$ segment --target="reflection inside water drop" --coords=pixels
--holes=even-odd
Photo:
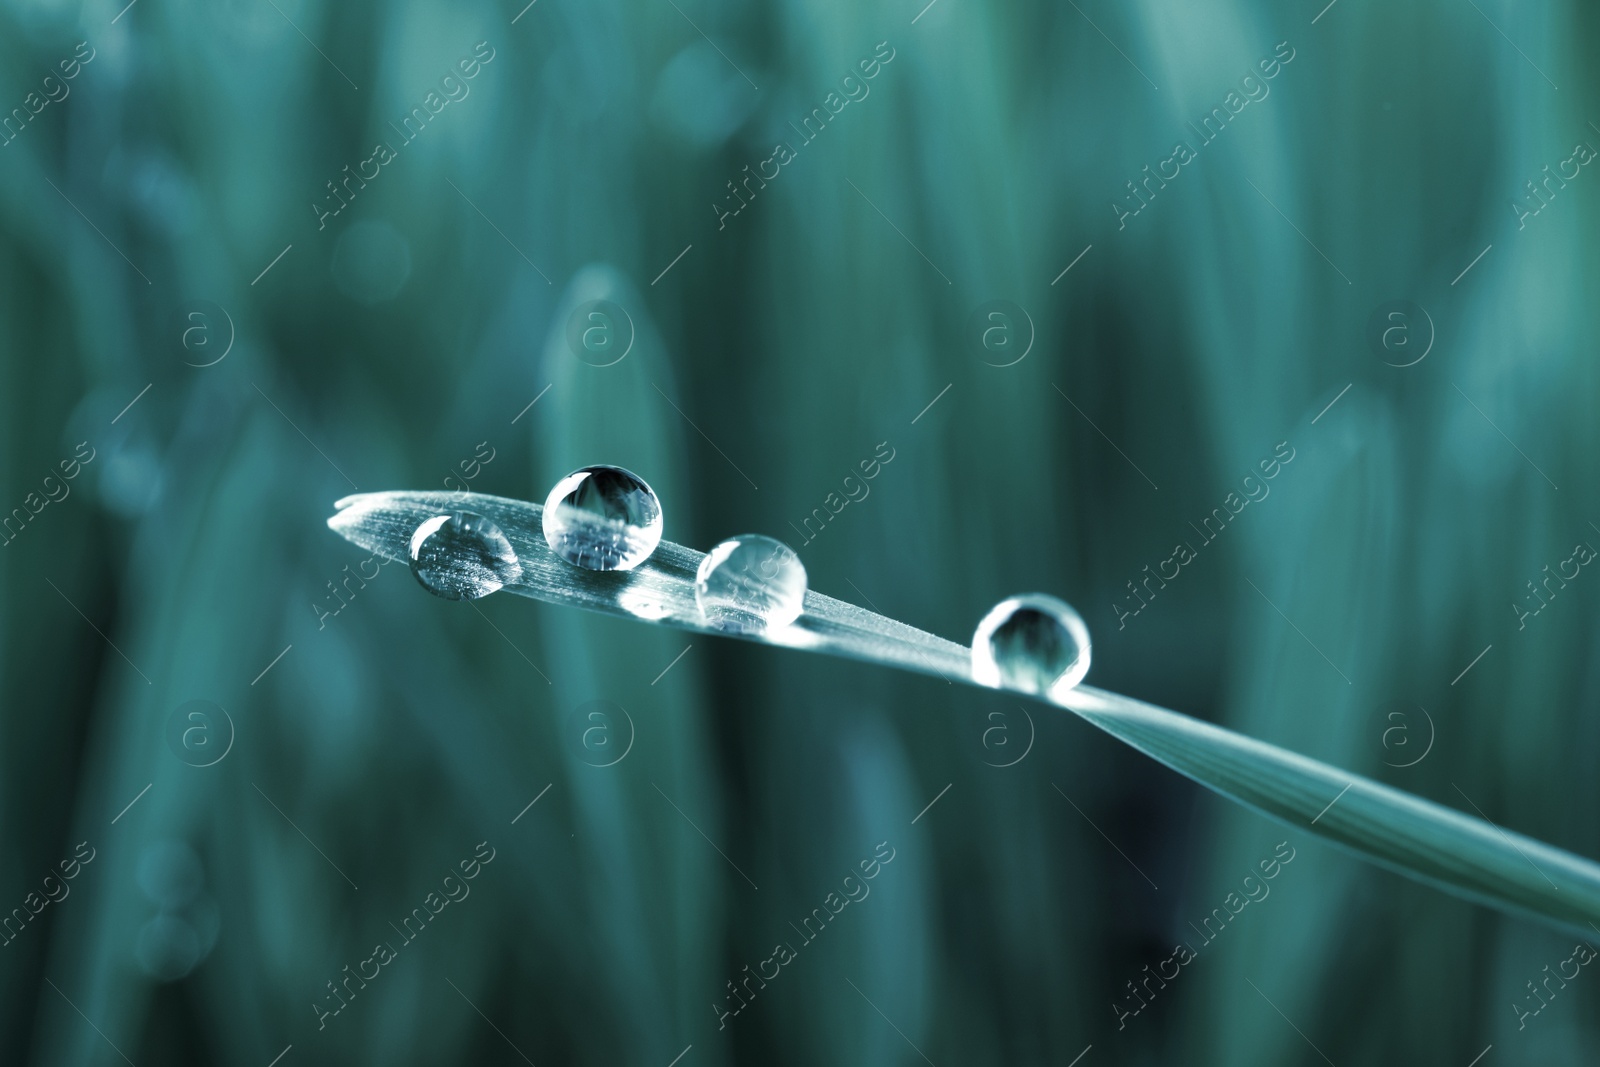
[[[1078,684],[1089,670],[1091,646],[1086,626],[1076,611],[1062,600],[1045,594],[1027,594],[1004,599],[980,621],[972,641],[971,658],[973,679],[982,685],[1058,697]]]
[[[654,552],[662,537],[663,517],[658,497],[646,482],[631,472],[617,466],[597,465],[579,469],[560,480],[548,495],[542,514],[542,528],[547,543],[555,553],[575,565],[596,571],[629,570],[641,564]]]
[[[418,526],[411,539],[409,549],[411,570],[422,586],[437,595],[451,600],[474,600],[494,592],[520,577],[521,567],[509,540],[492,521],[475,513],[459,511],[430,518]]]
[[[743,633],[757,633],[790,625],[801,615],[807,586],[806,570],[796,553],[788,545],[767,536],[748,534],[726,540],[714,547],[700,563],[695,584],[696,604],[709,625],[719,629]]]

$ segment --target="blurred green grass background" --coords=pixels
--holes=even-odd
[[[1003,595],[1038,588],[1074,602],[1096,638],[1091,683],[1172,706],[1597,857],[1593,579],[1530,591],[1595,530],[1594,176],[1543,184],[1597,121],[1592,5],[1435,2],[1394,10],[1358,3],[753,5],[551,0],[447,6],[140,0],[136,5],[8,2],[0,8],[0,109],[14,117],[0,149],[0,509],[24,509],[0,552],[0,908],[21,908],[82,841],[96,857],[0,950],[0,1062],[55,1063],[307,1063],[641,1063],[891,1063],[1081,1063],[1397,1064],[1593,1061],[1600,981],[1580,974],[1523,1019],[1569,941],[1382,873],[1213,797],[1077,722],[940,682],[491,598],[474,609],[429,598],[398,566],[346,584],[364,558],[323,526],[335,500],[358,489],[440,488],[488,444],[471,489],[536,500],[568,469],[602,461],[638,470],[663,497],[669,539],[700,547],[748,530],[795,542],[817,589],[957,640]],[[1122,1028],[1114,1006],[1286,836],[1298,854],[1262,900]],[[415,944],[321,1029],[313,1005],[483,840],[497,856]],[[727,991],[884,840],[897,858],[746,1010],[718,1026]],[[1295,56],[1135,217],[1112,207],[1283,41]],[[175,709],[197,699],[226,709],[234,744],[214,766],[189,766],[168,743]],[[1212,546],[1191,531],[1282,441],[1296,456]],[[1374,312],[1395,299],[1426,308],[1431,349],[1414,365],[1369,338]],[[598,299],[625,310],[629,354],[613,365],[573,347],[570,323]],[[792,532],[884,441],[896,458],[808,544]],[[408,144],[395,127],[482,41],[494,55]],[[810,144],[793,129],[883,42],[893,55]],[[590,699],[622,706],[632,748],[608,768],[573,713]],[[1012,367],[982,347],[982,304],[1020,307],[1033,347]],[[1198,557],[1131,618],[1131,589],[1185,540]],[[398,150],[333,218],[328,188],[383,141]],[[733,217],[729,189],[782,141],[796,156]],[[66,484],[60,466],[83,442],[95,456]]]

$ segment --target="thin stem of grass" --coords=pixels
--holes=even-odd
[[[1600,919],[1600,864],[1389,786],[1170,710],[1088,686],[1079,686],[1053,701],[1134,748],[1216,792],[1286,824],[1324,838],[1379,866],[1470,900],[1570,930],[1590,931]],[[426,519],[459,509],[490,517],[505,533],[521,561],[521,576],[504,590],[552,603],[630,617],[687,630],[858,659],[972,684],[969,648],[843,601],[809,591],[803,616],[793,625],[767,634],[730,634],[704,625],[694,598],[694,578],[703,553],[664,541],[649,560],[632,571],[601,573],[574,567],[551,552],[543,539],[539,504],[478,494],[439,492],[364,493],[339,501],[328,525],[363,549],[405,561],[412,532]]]

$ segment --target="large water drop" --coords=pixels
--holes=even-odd
[[[429,518],[418,526],[411,539],[409,549],[411,570],[423,587],[441,597],[454,600],[473,600],[487,595],[518,579],[521,573],[520,563],[507,537],[492,521],[475,513],[460,511]]]
[[[1046,594],[1027,594],[1004,599],[981,620],[972,640],[972,676],[979,684],[1056,697],[1076,686],[1085,677],[1090,665],[1091,645],[1087,629],[1080,615],[1067,603]]]
[[[757,633],[790,625],[801,615],[807,586],[806,570],[796,553],[788,545],[764,535],[747,534],[728,539],[715,546],[699,564],[695,586],[696,603],[709,626],[738,633]]]
[[[660,503],[650,486],[633,473],[617,466],[600,465],[581,468],[561,479],[549,493],[543,509],[542,526],[546,541],[554,552],[575,565],[598,571],[627,570],[638,566],[654,552],[662,537],[663,519]]]

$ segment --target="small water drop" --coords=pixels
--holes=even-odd
[[[1079,684],[1089,669],[1092,648],[1086,626],[1077,612],[1063,600],[1044,594],[1025,594],[1004,599],[980,621],[972,641],[972,675],[979,684],[1057,697]]]
[[[715,546],[699,564],[695,586],[696,603],[709,625],[719,629],[742,633],[757,633],[790,625],[802,614],[807,585],[805,568],[797,555],[788,545],[764,535],[747,534],[728,539]]]
[[[149,975],[163,981],[174,981],[188,975],[204,957],[205,951],[200,935],[189,922],[180,916],[162,913],[147,921],[136,936],[135,957],[141,968]]]
[[[618,593],[617,600],[618,605],[636,617],[648,621],[659,621],[673,615],[673,609],[664,602],[658,592],[630,588],[622,590]]]
[[[412,572],[422,586],[437,595],[452,600],[473,600],[487,595],[518,579],[521,573],[520,563],[507,537],[491,520],[475,513],[460,511],[431,517],[418,526],[410,541],[410,564]]]
[[[600,465],[581,468],[560,480],[547,496],[541,520],[545,539],[555,553],[575,565],[597,571],[628,570],[640,565],[654,552],[662,537],[663,517],[658,497],[646,482],[631,472],[616,466]]]

